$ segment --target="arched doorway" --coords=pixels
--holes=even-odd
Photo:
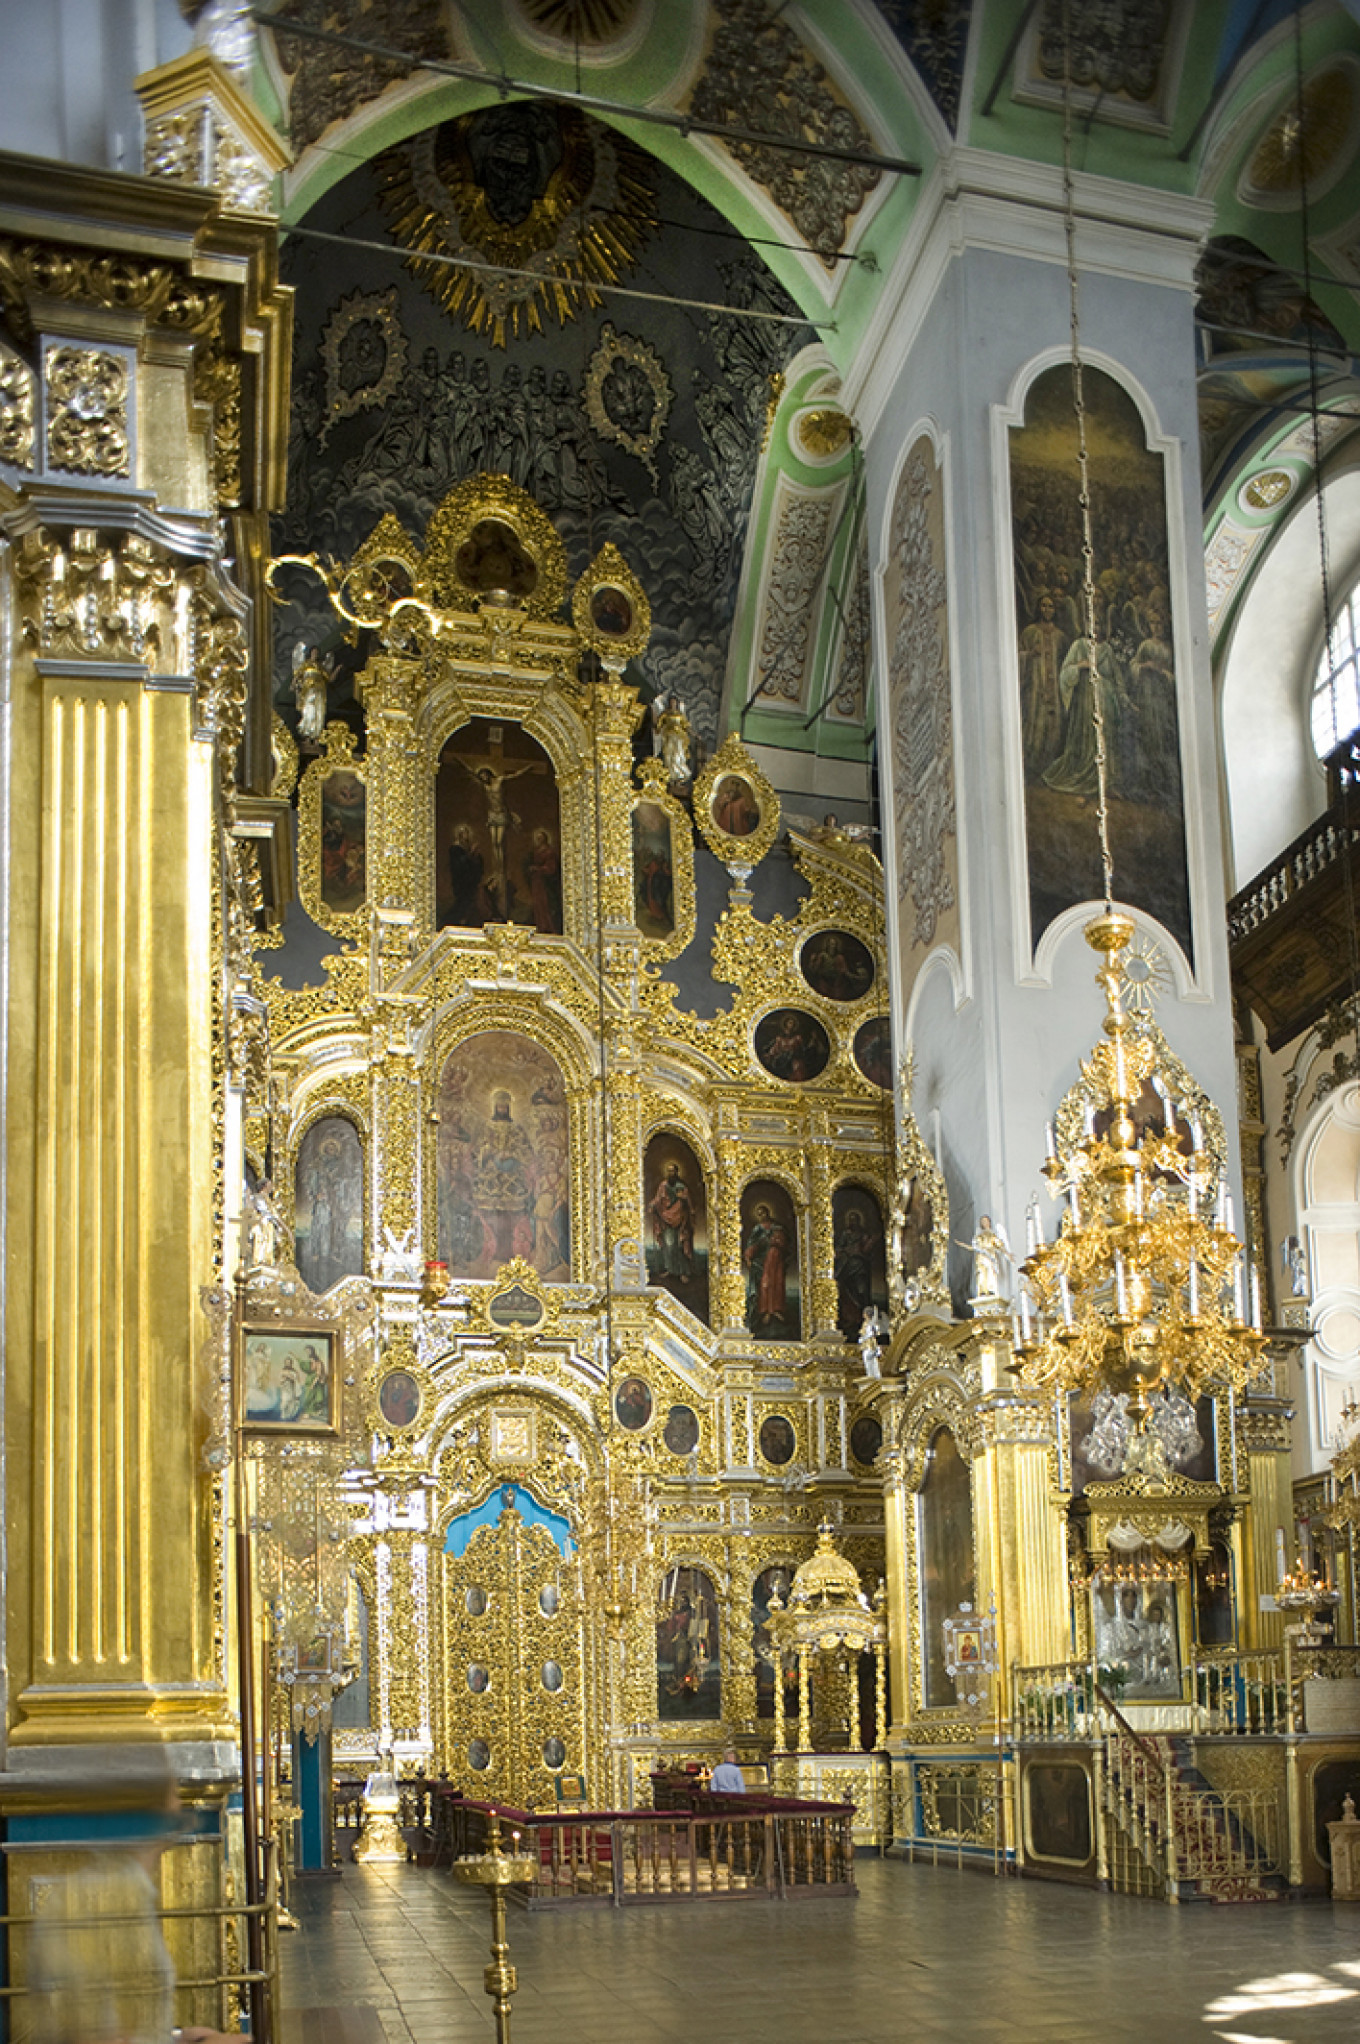
[[[453,1518],[446,1529],[441,1557],[443,1767],[470,1797],[505,1801],[522,1808],[553,1808],[561,1775],[586,1771],[587,1668],[579,1560],[567,1518],[544,1507],[522,1482],[499,1484],[480,1505]]]

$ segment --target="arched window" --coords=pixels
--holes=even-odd
[[[1357,650],[1360,646],[1360,581],[1334,610],[1331,644],[1323,648],[1313,685],[1310,710],[1312,740],[1319,758],[1325,758],[1360,726],[1360,669],[1357,662]]]

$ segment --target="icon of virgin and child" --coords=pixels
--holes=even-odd
[[[571,1243],[567,1107],[560,1073],[550,1056],[533,1042],[505,1031],[489,1031],[467,1040],[446,1061],[438,1092],[438,1251],[454,1276],[486,1280],[513,1257],[523,1257],[543,1278],[562,1281],[570,1277]]]

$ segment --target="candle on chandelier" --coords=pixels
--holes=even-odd
[[[1245,1318],[1243,1304],[1243,1253],[1240,1249],[1234,1260],[1232,1283],[1234,1318],[1239,1325],[1244,1324]]]
[[[1192,1258],[1189,1267],[1189,1314],[1192,1319],[1198,1317],[1199,1309],[1198,1265],[1196,1259]]]
[[[1027,1252],[1031,1254],[1038,1250],[1041,1245],[1042,1237],[1036,1200],[1032,1198],[1026,1210],[1026,1232]]]
[[[1286,1560],[1286,1548],[1285,1537],[1283,1528],[1276,1526],[1277,1579],[1282,1583],[1286,1578],[1287,1573]]]
[[[1196,1116],[1191,1116],[1189,1124],[1191,1133],[1193,1153],[1197,1156],[1203,1151],[1203,1132],[1201,1120]]]
[[[1059,1292],[1064,1324],[1069,1330],[1073,1325],[1073,1308],[1069,1281],[1066,1271],[1059,1269]]]
[[[1081,1217],[1077,1179],[1075,1173],[1068,1181],[1068,1192],[1070,1212],[1073,1230],[1081,1229]]]
[[[1022,1288],[1019,1297],[1023,1346],[1029,1346],[1031,1334],[1031,1323],[1028,1292]]]
[[[1122,1251],[1116,1250],[1115,1257],[1115,1271],[1117,1310],[1121,1318],[1126,1317],[1127,1310],[1124,1265]]]
[[[1259,1332],[1262,1326],[1260,1284],[1258,1268],[1253,1264],[1250,1274],[1250,1289],[1252,1313],[1252,1327]]]
[[[1055,1129],[1053,1121],[1049,1120],[1045,1125],[1046,1156],[1049,1161],[1056,1162],[1057,1158]]]

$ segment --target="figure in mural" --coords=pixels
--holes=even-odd
[[[1039,595],[1037,621],[1024,627],[1020,637],[1022,732],[1026,770],[1043,774],[1051,765],[1060,749],[1063,729],[1063,703],[1060,678],[1069,638],[1057,622],[1054,596],[1046,590]]]
[[[466,1040],[445,1062],[437,1098],[438,1249],[452,1276],[482,1279],[493,1277],[502,1263],[522,1255],[541,1276],[560,1282],[570,1274],[571,1236],[567,1125],[561,1077],[546,1051],[509,1031],[490,1031]]]
[[[650,1203],[654,1237],[659,1255],[659,1271],[663,1275],[687,1279],[693,1275],[694,1218],[692,1201],[678,1161],[672,1159],[667,1165],[665,1178]]]
[[[661,1286],[705,1324],[709,1325],[708,1243],[706,1189],[702,1170],[692,1150],[675,1135],[661,1130],[649,1140],[644,1157],[644,1201],[647,1279],[650,1284]]]
[[[310,1289],[320,1294],[346,1275],[363,1275],[363,1152],[357,1131],[345,1116],[326,1116],[309,1129],[299,1148],[295,1172],[295,1221],[298,1270]]]
[[[798,1307],[790,1299],[789,1272],[796,1251],[789,1222],[768,1198],[754,1200],[742,1244],[742,1260],[746,1275],[745,1325],[752,1334],[772,1339],[799,1339],[799,1317]]]
[[[717,1600],[711,1578],[698,1568],[673,1568],[661,1584],[656,1631],[658,1714],[664,1721],[685,1718],[715,1718],[721,1716],[721,1686]]]
[[[836,1224],[836,1260],[833,1265],[836,1282],[836,1325],[848,1341],[857,1341],[865,1313],[873,1307],[873,1238],[862,1204],[854,1204]]]
[[[1170,598],[1170,568],[1163,456],[1149,449],[1143,421],[1130,395],[1109,375],[1089,367],[1086,376],[1094,585],[1094,662],[1083,596],[1082,521],[1075,480],[1075,434],[1069,369],[1057,365],[1036,378],[1027,398],[1024,424],[1012,434],[1011,489],[1017,640],[1032,934],[1034,942],[1065,908],[1100,893],[1099,849],[1092,814],[1097,784],[1093,717],[1097,699],[1104,721],[1111,844],[1122,896],[1161,920],[1187,949],[1191,940]]]
[[[1061,754],[1042,772],[1043,784],[1057,792],[1092,799],[1098,794],[1095,700],[1097,693],[1104,734],[1107,791],[1112,795],[1126,792],[1124,766],[1128,743],[1129,700],[1117,657],[1108,642],[1098,642],[1093,665],[1089,639],[1077,638],[1068,650],[1058,679],[1063,715]]]

